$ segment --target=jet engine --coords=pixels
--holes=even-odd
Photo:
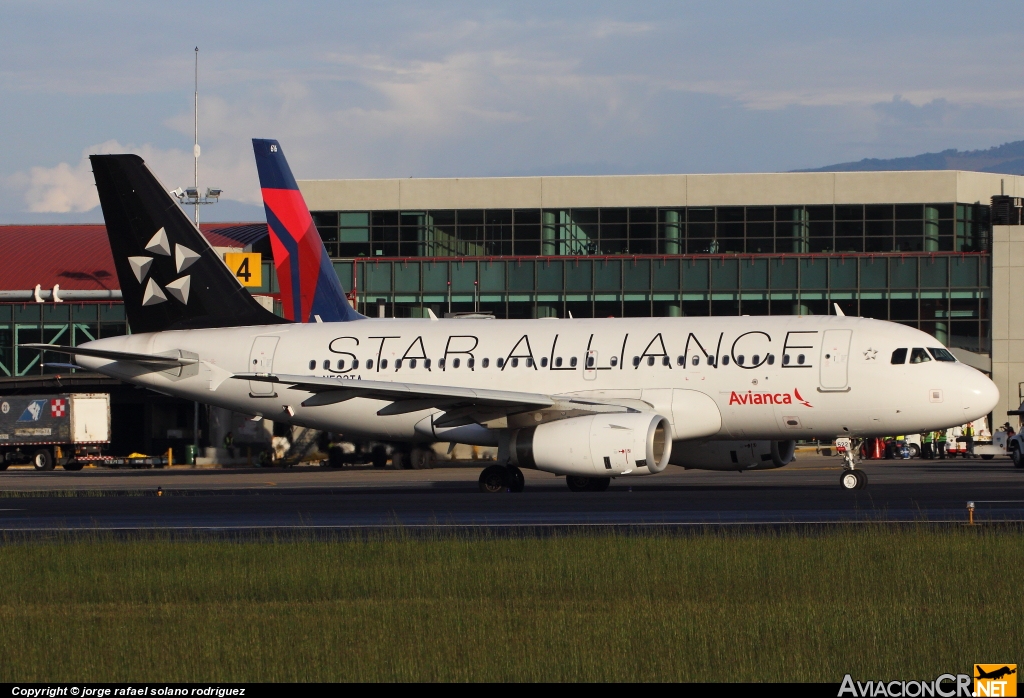
[[[531,468],[559,474],[601,478],[629,475],[644,475],[661,472],[668,464],[672,448],[671,427],[667,419],[661,415],[641,412],[588,415],[550,422],[518,430],[512,434],[509,451],[514,464],[522,468]]]
[[[710,441],[697,443],[689,442],[677,442],[672,451],[670,463],[686,468],[713,470],[763,470],[783,467],[794,460],[795,441]]]

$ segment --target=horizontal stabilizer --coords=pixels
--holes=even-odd
[[[185,366],[198,363],[199,359],[187,357],[154,355],[77,347],[63,346],[47,344],[19,344],[19,348],[34,349],[77,356],[84,356],[156,366],[170,367]]]

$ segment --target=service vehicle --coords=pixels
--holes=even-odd
[[[56,395],[24,395],[0,397],[0,471],[6,470],[10,465],[31,463],[38,471],[49,471],[59,464],[64,470],[73,471],[81,470],[86,463],[102,461],[105,448],[109,445],[111,430],[109,393],[72,393]]]

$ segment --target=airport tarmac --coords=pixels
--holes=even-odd
[[[1015,469],[1009,459],[877,461],[862,464],[870,482],[865,490],[850,492],[840,489],[841,460],[811,454],[782,469],[757,472],[717,472],[686,470],[673,466],[657,476],[618,479],[604,493],[572,493],[560,477],[527,470],[525,493],[480,494],[476,486],[481,465],[464,464],[428,470],[376,470],[366,467],[332,470],[313,467],[246,469],[85,470],[73,473],[13,469],[0,473],[0,531],[83,529],[104,530],[222,530],[447,526],[464,527],[689,526],[892,521],[966,522],[968,500],[976,501],[976,521],[1024,521],[1024,470]]]

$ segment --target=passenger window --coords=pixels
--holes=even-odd
[[[788,354],[784,354],[782,363],[784,367],[785,366],[789,365],[790,361],[790,357]]]
[[[461,362],[460,358],[455,358],[452,363],[452,367],[456,369],[460,367]]]
[[[756,365],[760,363],[760,356],[755,354],[752,358],[752,361],[755,366]]]
[[[562,357],[556,357],[554,361],[554,366],[559,369],[562,365]]]
[[[309,370],[315,370],[316,364],[315,360],[310,360],[309,365]]]
[[[577,365],[578,361],[576,356],[570,358],[570,367],[575,368]]]
[[[417,366],[417,359],[414,358],[409,360],[409,367],[414,370]]]
[[[339,370],[343,370],[345,366],[345,360],[341,359],[340,358],[337,362],[337,369]]]
[[[638,367],[640,364],[640,357],[638,356],[634,356],[632,362],[632,363],[634,367]]]
[[[907,352],[908,350],[905,348],[900,348],[895,350],[892,354],[891,360],[891,364],[903,364],[906,362]]]
[[[424,367],[428,370],[430,370],[431,366],[431,361],[429,358],[425,358],[427,359],[424,359]]]
[[[548,358],[546,357],[542,357],[540,363],[541,367],[547,367],[548,365]]]
[[[647,362],[648,366],[654,366],[655,364],[655,357],[653,356],[649,356]]]
[[[671,367],[671,362],[669,357],[667,355],[663,357],[662,361],[662,365],[667,367]]]
[[[773,354],[769,354],[767,358],[767,361],[768,365],[774,365],[775,359],[774,355]]]
[[[402,368],[403,361],[402,359],[398,359],[397,361],[396,359],[395,366],[396,370],[398,370]]]
[[[618,357],[613,356],[610,360],[610,365],[613,367],[617,365],[618,361]]]
[[[707,359],[707,363],[710,367],[714,365],[714,357],[708,354]]]
[[[511,361],[511,364],[513,368],[517,368],[519,364],[519,362],[518,357],[513,357]]]
[[[358,369],[359,367],[359,361],[358,359],[354,359],[352,365],[352,369]]]
[[[801,354],[797,356],[797,363],[802,366],[805,362],[805,355]]]
[[[916,364],[931,361],[931,358],[923,348],[913,348],[911,352],[909,363]]]
[[[499,357],[496,361],[496,366],[500,369],[504,367],[504,359]]]
[[[330,370],[330,360],[324,360],[323,362],[323,366],[324,370]]]
[[[527,357],[526,360],[526,366],[529,367],[533,367],[534,363],[534,361],[532,357]]]
[[[745,358],[744,355],[739,355],[735,360],[738,365],[743,366],[745,362]]]
[[[692,358],[691,363],[694,367],[699,365],[699,358],[696,354]]]
[[[686,362],[686,360],[685,356],[678,356],[677,359],[677,365],[680,366],[685,366]]]
[[[482,367],[484,368],[488,368],[489,366],[489,358],[483,358],[482,361]]]
[[[475,357],[472,357],[467,360],[467,364],[468,368],[473,369],[475,368]]]
[[[928,350],[934,358],[938,361],[955,362],[956,360],[954,356],[945,348],[929,348]]]
[[[593,356],[588,356],[586,360],[586,364],[587,368],[593,368],[594,366],[595,361]]]
[[[388,359],[384,359],[380,361],[379,369],[386,369],[388,364]]]
[[[443,358],[438,361],[438,365],[440,369],[445,369],[445,363],[446,363],[444,358]]]
[[[373,359],[368,359],[370,360],[366,360],[366,364],[365,364],[367,369],[372,369],[373,367]]]
[[[722,365],[728,365],[730,361],[730,357],[727,355],[723,355],[721,361]]]

